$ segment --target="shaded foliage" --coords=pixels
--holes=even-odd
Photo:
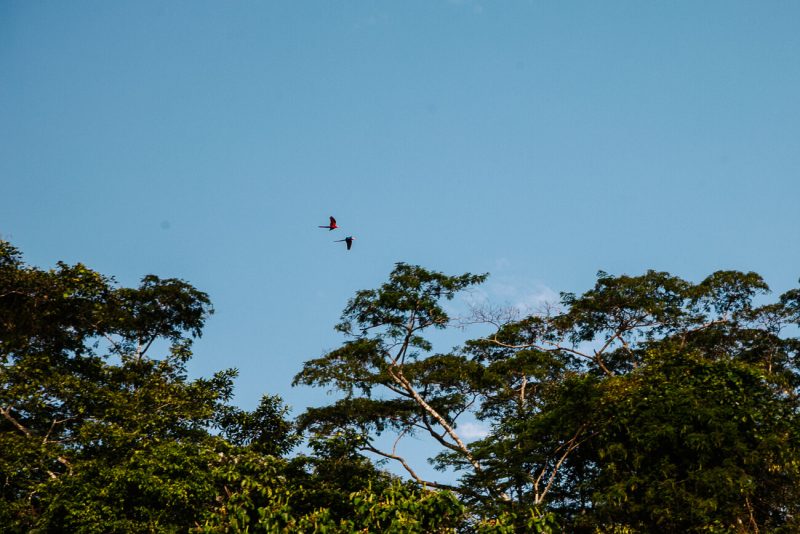
[[[49,272],[24,264],[18,250],[0,240],[0,523],[4,532],[293,532],[304,531],[351,532],[364,527],[401,532],[443,532],[461,520],[462,506],[446,493],[434,493],[399,481],[376,468],[353,449],[353,441],[336,435],[311,441],[311,454],[287,457],[301,437],[279,396],[265,396],[252,412],[230,405],[236,370],[222,370],[210,378],[189,379],[186,368],[194,341],[212,310],[208,296],[184,281],[147,275],[137,288],[126,288],[84,266],[60,264]]]
[[[640,276],[612,276],[601,271],[593,288],[581,295],[562,293],[560,305],[514,321],[495,310],[478,310],[473,319],[498,326],[491,336],[470,340],[450,354],[436,354],[425,336],[426,329],[448,324],[435,290],[421,290],[426,280],[448,281],[449,297],[484,279],[470,275],[450,277],[400,263],[381,289],[359,292],[345,310],[339,329],[350,337],[342,347],[307,363],[295,382],[339,388],[347,398],[326,407],[309,409],[302,418],[303,426],[317,432],[348,431],[358,436],[360,450],[400,462],[416,479],[437,488],[447,485],[421,480],[400,454],[379,449],[371,436],[390,431],[399,436],[426,433],[441,447],[430,460],[441,469],[456,469],[462,476],[453,488],[475,517],[505,518],[516,531],[527,532],[526,514],[555,513],[561,526],[572,531],[792,531],[796,526],[800,457],[798,446],[798,338],[785,334],[798,325],[799,291],[789,291],[770,304],[756,304],[770,289],[757,274],[722,270],[695,284],[663,272],[650,271]],[[488,436],[469,442],[460,438],[458,421],[466,416],[486,425]]]
[[[476,310],[470,321],[495,325],[495,331],[447,352],[435,352],[430,332],[456,326],[444,303],[485,280],[486,275],[448,275],[400,262],[378,289],[359,291],[348,303],[336,328],[345,337],[341,346],[305,363],[294,384],[328,387],[339,394],[329,404],[311,408],[294,420],[278,396],[265,395],[253,411],[231,405],[236,369],[221,370],[209,378],[190,378],[187,372],[192,346],[213,310],[208,296],[182,280],[145,276],[137,287],[127,288],[79,263],[45,270],[25,265],[17,248],[0,240],[0,523],[4,532],[471,532],[797,532],[800,513],[800,338],[800,289],[790,290],[767,303],[768,286],[757,274],[720,270],[696,284],[656,270],[638,276],[599,274],[594,287],[580,295],[569,293],[542,312],[515,318],[493,309]],[[456,482],[427,481],[397,448],[382,449],[381,437],[427,436],[433,466],[457,474]],[[373,458],[396,463],[409,474],[407,482],[376,467]],[[465,422],[483,425],[486,437],[466,439]]]

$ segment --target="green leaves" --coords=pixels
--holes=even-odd
[[[380,289],[361,291],[347,306],[339,330],[355,338],[322,358],[307,363],[297,383],[334,386],[347,396],[327,407],[310,409],[303,417],[304,425],[321,432],[354,431],[354,446],[404,462],[394,454],[374,450],[371,435],[392,430],[400,436],[425,430],[443,447],[433,460],[437,468],[458,470],[462,476],[456,490],[473,513],[497,519],[480,527],[525,531],[523,510],[544,506],[573,528],[606,531],[686,531],[732,528],[740,523],[779,527],[791,524],[799,485],[797,436],[800,432],[797,357],[800,341],[784,334],[784,326],[798,321],[798,291],[787,292],[775,303],[756,306],[752,301],[769,290],[758,274],[719,270],[697,285],[663,272],[649,271],[639,276],[613,276],[600,271],[596,285],[582,295],[562,294],[562,308],[499,325],[494,335],[466,341],[463,351],[436,355],[424,337],[424,328],[446,325],[437,299],[481,280],[467,275],[446,280],[419,267],[400,265]],[[467,443],[459,435],[458,418],[467,413],[492,430],[485,438]]]
[[[251,413],[234,407],[226,406],[220,407],[216,420],[216,425],[222,429],[224,435],[233,446],[248,447],[252,450],[262,454],[280,457],[290,452],[300,439],[293,422],[288,419],[288,408],[284,406],[280,397],[264,395],[257,408]]]
[[[769,288],[757,274],[721,270],[697,284],[654,270],[639,276],[599,274],[596,285],[584,294],[562,294],[562,307],[501,324],[490,312],[475,317],[492,319],[498,330],[446,353],[435,352],[428,333],[452,326],[442,303],[485,279],[485,274],[452,276],[400,263],[379,288],[360,291],[348,302],[337,329],[346,336],[341,346],[305,363],[293,383],[327,387],[339,394],[328,405],[310,408],[294,421],[279,397],[266,395],[252,412],[230,405],[236,369],[221,370],[208,378],[189,379],[187,368],[192,345],[213,310],[207,295],[181,280],[146,276],[138,287],[127,288],[83,265],[60,264],[49,272],[25,265],[15,247],[0,240],[0,519],[4,531],[145,532],[483,532],[795,532],[800,514],[800,338],[800,290],[790,290],[771,303],[754,304]],[[428,437],[434,466],[460,475],[453,485],[424,479],[398,448],[379,449],[377,435]],[[414,482],[403,482],[374,466],[365,453],[400,463]],[[308,446],[289,458],[304,432]]]
[[[470,286],[481,283],[486,279],[487,275],[473,275],[449,276],[417,266],[399,263],[389,276],[389,281],[376,290],[361,290],[349,302],[336,329],[346,335],[365,336],[369,333],[375,337],[382,339],[400,339],[407,335],[409,327],[415,331],[430,327],[445,328],[449,318],[439,303],[441,299],[450,300],[459,292]],[[414,338],[412,345],[423,350],[430,350],[430,346],[423,338]]]
[[[769,293],[769,287],[758,274],[752,272],[746,273],[735,271],[719,271],[709,276],[695,288],[695,300],[706,310],[712,309],[720,316],[735,316],[751,309],[752,305],[752,300],[756,295]]]
[[[456,532],[456,528],[463,522],[466,510],[451,492],[443,492],[427,491],[408,484],[395,483],[379,494],[374,493],[369,489],[353,493],[350,498],[353,505],[354,517],[347,522],[354,531],[362,529],[367,532],[416,533],[422,534]]]
[[[695,531],[699,525],[724,524],[734,528],[738,521],[750,518],[748,504],[755,506],[752,517],[760,525],[782,525],[796,507],[796,500],[784,501],[787,495],[796,493],[796,482],[788,483],[787,477],[793,470],[790,458],[797,458],[800,452],[794,440],[799,428],[796,402],[778,396],[762,372],[744,363],[728,360],[707,360],[699,353],[652,352],[648,357],[648,365],[628,376],[616,378],[608,382],[599,417],[604,421],[595,444],[599,460],[606,467],[598,472],[593,496],[598,514],[610,520],[648,530]],[[779,487],[782,497],[774,500]]]
[[[599,333],[625,331],[640,329],[644,332],[661,331],[668,329],[686,317],[687,311],[683,307],[690,294],[691,284],[669,274],[650,270],[644,275],[635,277],[624,275],[615,278],[600,270],[596,286],[579,297],[569,293],[562,294],[562,304],[569,309],[557,322],[563,329],[571,331],[571,339],[575,341],[592,341]]]
[[[360,448],[399,462],[421,483],[419,476],[397,454],[376,449],[367,433],[381,433],[388,427],[406,436],[421,431],[427,433],[443,447],[457,452],[479,469],[465,443],[454,430],[456,418],[474,402],[473,383],[480,366],[471,366],[467,358],[455,355],[430,355],[432,345],[424,336],[428,328],[445,328],[450,321],[440,302],[452,299],[456,293],[485,280],[486,275],[449,276],[419,267],[399,263],[389,276],[389,281],[376,290],[361,290],[348,302],[337,329],[349,338],[340,348],[307,363],[294,380],[295,384],[332,386],[344,394],[345,398],[326,408],[310,408],[302,417],[302,425],[318,434],[355,430],[366,434]]]
[[[154,275],[148,275],[143,278],[139,287],[135,289],[122,288],[115,291],[110,323],[113,331],[130,340],[139,340],[145,344],[158,337],[177,341],[187,332],[195,337],[199,337],[206,318],[214,312],[207,294],[196,289],[184,281],[176,279],[161,279]]]
[[[383,380],[387,380],[385,373],[388,366],[387,357],[389,353],[380,339],[359,338],[345,343],[338,349],[332,351],[320,358],[308,361],[303,366],[303,370],[294,377],[293,385],[308,385],[331,386],[352,396],[354,390],[359,389],[363,395],[369,395],[372,389]]]
[[[221,372],[210,379],[187,380],[185,364],[191,356],[191,336],[197,336],[211,309],[207,296],[183,281],[146,276],[138,288],[120,288],[110,279],[80,264],[70,266],[60,262],[55,270],[45,271],[24,265],[16,249],[0,241],[0,410],[0,450],[4,450],[0,462],[0,524],[14,532],[40,528],[108,532],[168,531],[187,528],[199,508],[216,494],[214,483],[201,475],[207,473],[220,441],[208,432],[216,414],[231,396],[234,371]],[[169,340],[172,346],[158,360],[147,355],[148,348],[159,338]]]

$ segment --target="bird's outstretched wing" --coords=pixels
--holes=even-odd
[[[345,242],[348,250],[352,249],[351,248],[354,238],[355,237],[349,236],[344,239],[340,240],[333,241],[336,242]]]
[[[335,218],[332,216],[329,217],[330,221],[330,224],[325,226],[320,225],[319,228],[326,228],[330,230],[334,230],[334,229],[338,228]]]

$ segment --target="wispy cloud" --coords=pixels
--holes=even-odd
[[[506,275],[500,275],[489,279],[486,283],[465,293],[462,298],[462,305],[469,309],[489,307],[507,309],[520,316],[524,316],[541,312],[556,305],[560,302],[560,297],[557,292],[541,281]]]
[[[466,422],[458,425],[457,432],[462,439],[470,441],[485,438],[489,433],[489,429],[480,423],[474,422]]]
[[[490,335],[500,325],[516,321],[531,315],[552,313],[560,309],[560,297],[558,293],[543,282],[535,279],[502,272],[490,276],[485,283],[466,290],[451,301],[440,302],[449,317],[452,325],[460,328],[461,332],[457,337],[453,337],[452,330],[442,333],[441,343],[457,346],[462,343],[464,338],[473,339]],[[497,262],[509,264],[506,260],[502,259]]]

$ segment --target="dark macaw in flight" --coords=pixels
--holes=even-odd
[[[345,242],[347,247],[347,251],[351,249],[352,243],[355,238],[353,236],[349,236],[344,239],[335,241],[336,242]]]
[[[330,224],[327,226],[319,226],[319,228],[328,228],[329,230],[330,231],[338,228],[338,226],[334,217],[330,215]]]

